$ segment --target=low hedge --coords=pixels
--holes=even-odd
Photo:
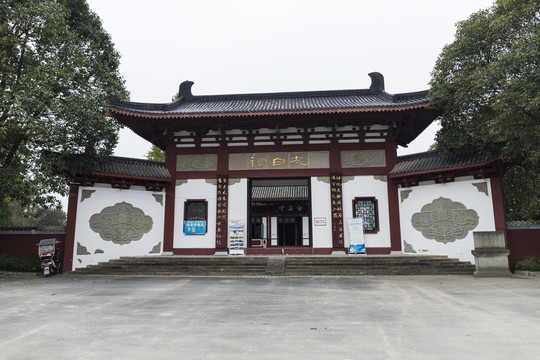
[[[529,257],[516,263],[515,268],[515,270],[522,271],[540,271],[540,257]]]
[[[0,270],[4,271],[25,272],[38,272],[40,269],[40,260],[38,256],[11,256],[3,254],[0,254]]]

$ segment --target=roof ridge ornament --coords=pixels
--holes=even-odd
[[[371,91],[377,92],[381,92],[385,90],[384,80],[384,76],[381,73],[377,72],[372,72],[368,74],[371,78],[372,82],[370,88]]]
[[[185,80],[187,81],[182,82],[179,87],[179,99],[188,100],[190,100],[193,96],[191,89],[194,83],[195,82],[191,81]]]

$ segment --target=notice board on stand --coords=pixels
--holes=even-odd
[[[348,218],[347,221],[349,233],[349,254],[366,254],[366,249],[365,244],[364,233],[363,218]]]
[[[243,255],[245,254],[244,250],[245,246],[245,228],[243,222],[239,221],[231,221],[229,224],[229,255]]]

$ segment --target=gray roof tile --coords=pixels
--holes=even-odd
[[[308,192],[308,187],[304,185],[292,185],[288,186],[252,186],[252,200],[305,200],[309,198]]]
[[[403,156],[398,157],[398,162],[389,175],[394,175],[426,172],[430,171],[466,167],[478,165],[497,158],[497,157],[486,158],[485,156],[476,151],[470,151],[454,153],[452,156],[445,156],[438,151],[430,151],[426,152]]]
[[[94,157],[84,154],[72,154],[64,159],[66,168],[77,174],[96,174],[111,177],[131,177],[151,179],[159,179],[168,180],[172,179],[171,175],[165,167],[165,163],[155,161],[140,159],[129,158],[113,156],[99,157]]]
[[[167,179],[171,179],[171,175],[165,167],[165,163],[161,162],[139,159],[111,156],[109,157],[102,157],[97,159],[96,164],[96,172],[113,175],[118,175],[150,178]]]
[[[371,89],[326,91],[294,92],[224,95],[202,96],[192,96],[191,91],[192,82],[187,81],[181,84],[180,88],[179,97],[175,102],[162,104],[127,102],[110,99],[110,109],[114,113],[134,114],[152,116],[189,116],[230,115],[241,114],[245,115],[267,113],[272,114],[285,113],[337,111],[374,111],[399,110],[405,108],[424,107],[428,102],[427,95],[428,91],[423,91],[392,95],[384,92],[384,81],[381,74],[371,72],[372,80]]]

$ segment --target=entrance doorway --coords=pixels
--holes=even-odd
[[[293,179],[254,179],[250,181],[250,193],[249,212],[250,216],[249,247],[311,247],[310,214],[310,196],[309,179],[303,178],[295,178]]]
[[[281,216],[283,217],[278,217],[278,246],[302,246],[302,217]]]

